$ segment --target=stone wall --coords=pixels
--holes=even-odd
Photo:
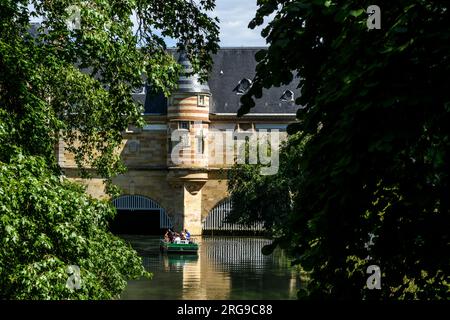
[[[165,167],[167,159],[167,144],[168,140],[166,131],[147,131],[143,130],[135,133],[126,133],[120,151],[122,160],[128,168],[144,168]]]
[[[128,168],[128,172],[113,179],[113,183],[120,187],[123,195],[139,195],[147,197],[157,202],[171,219],[176,229],[187,228],[194,235],[201,234],[201,225],[211,210],[224,199],[228,197],[226,169],[232,164],[213,163],[211,158],[217,155],[226,161],[224,150],[216,150],[210,134],[206,140],[205,153],[208,157],[204,166],[199,166],[203,161],[198,161],[195,166],[188,168],[184,166],[174,167],[168,159],[169,153],[169,142],[168,129],[170,125],[165,117],[161,116],[152,117],[146,116],[147,126],[142,129],[132,128],[123,134],[123,142],[118,150],[125,164]],[[87,186],[87,192],[97,198],[106,199],[109,197],[105,193],[103,181],[97,177],[87,181],[78,178],[76,166],[73,155],[64,149],[64,143],[60,142],[56,151],[60,165],[63,169],[66,176]],[[209,124],[202,124],[207,134],[219,129],[224,136],[226,130],[249,130],[261,128],[271,128],[271,122],[259,123],[234,120],[236,121],[220,121]],[[286,139],[286,133],[282,132],[281,140]]]
[[[168,170],[130,170],[125,174],[117,177],[113,179],[113,183],[119,186],[123,190],[123,194],[140,195],[147,197],[157,202],[160,206],[164,208],[166,212],[174,224],[178,225],[182,223],[183,203],[183,190],[182,186],[174,186],[167,180]]]
[[[203,187],[202,192],[202,203],[201,218],[203,222],[211,210],[220,202],[224,199],[228,197],[228,191],[227,186],[226,173],[218,171],[210,171],[208,180]]]

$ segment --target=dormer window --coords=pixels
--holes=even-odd
[[[207,95],[199,95],[198,98],[198,106],[201,107],[207,107],[206,96]]]
[[[280,98],[281,101],[284,102],[290,102],[294,101],[294,95],[293,91],[289,90],[285,90],[287,91],[284,91],[282,96]]]
[[[144,82],[141,86],[133,87],[132,90],[132,94],[134,94],[145,95],[146,93],[146,86]]]
[[[241,80],[240,80],[238,84],[233,90],[234,93],[235,91],[237,95],[242,95],[246,93],[251,87],[252,85],[252,81],[249,79],[245,78]]]
[[[253,130],[253,124],[251,123],[238,123],[237,126],[238,131],[248,131]]]
[[[142,105],[146,104],[145,103],[146,94],[147,92],[146,85],[144,82],[141,86],[133,87],[132,90],[132,96],[134,100],[135,101]]]

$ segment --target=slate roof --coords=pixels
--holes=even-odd
[[[239,108],[241,96],[232,91],[243,78],[253,79],[255,72],[256,62],[254,56],[262,47],[241,47],[225,48],[220,49],[217,54],[213,56],[214,63],[209,78],[208,83],[212,97],[212,102],[210,106],[210,113],[236,113]],[[298,106],[290,102],[282,102],[280,99],[286,89],[294,92],[294,99],[298,97],[299,89],[297,89],[298,79],[295,79],[290,85],[281,87],[264,90],[262,98],[256,100],[256,106],[252,108],[250,113],[279,114],[296,113]],[[167,114],[167,100],[161,93],[151,96],[147,94],[145,106],[145,113],[154,114]],[[177,57],[178,55],[175,50],[170,50]]]

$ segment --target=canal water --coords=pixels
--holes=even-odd
[[[142,257],[146,270],[153,273],[153,279],[142,279],[129,281],[126,290],[121,294],[121,299],[251,299],[259,300],[268,299],[295,299],[297,292],[302,284],[299,273],[296,268],[290,267],[289,261],[281,250],[276,250],[272,255],[266,256],[261,253],[261,248],[265,245],[271,243],[269,239],[250,237],[208,237],[196,238],[200,245],[199,255],[185,255],[161,253],[159,249],[159,238],[150,236],[121,236],[130,243]]]

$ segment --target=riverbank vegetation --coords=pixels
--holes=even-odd
[[[230,175],[230,188],[233,204],[232,220],[241,222],[264,221],[275,233],[274,247],[278,245],[288,250],[293,260],[310,273],[308,289],[298,294],[303,298],[362,299],[448,299],[450,288],[448,278],[450,245],[448,227],[450,223],[450,90],[450,9],[448,3],[418,0],[380,1],[376,3],[381,9],[381,29],[368,30],[366,9],[371,3],[364,1],[291,1],[269,0],[258,2],[259,8],[249,27],[261,26],[265,18],[270,20],[262,33],[270,46],[257,54],[258,65],[252,87],[242,98],[241,116],[250,111],[263,89],[290,83],[297,74],[301,79],[295,102],[299,105],[296,122],[287,128],[291,136],[281,153],[279,173],[272,176],[260,176],[257,170],[245,165],[236,167]],[[381,289],[369,290],[366,285],[368,265],[378,265],[381,271]]]
[[[112,178],[125,170],[115,150],[122,141],[122,133],[131,124],[142,125],[141,107],[132,100],[131,92],[137,87],[142,88],[144,80],[151,88],[168,93],[176,84],[179,67],[166,50],[161,34],[177,39],[190,57],[196,70],[207,70],[211,63],[210,53],[217,49],[218,31],[215,21],[204,13],[214,8],[213,1],[190,2],[180,1],[125,0],[121,1],[94,0],[90,1],[19,1],[5,0],[0,2],[0,245],[0,299],[107,299],[117,297],[124,288],[128,279],[146,275],[140,259],[131,247],[108,231],[107,222],[115,213],[114,207],[107,201],[95,200],[86,194],[83,188],[65,179],[58,166],[55,147],[62,139],[73,154],[83,177],[97,176],[104,179],[111,195],[117,192],[110,183]],[[43,21],[38,28],[32,29],[29,21],[35,17]],[[133,30],[133,12],[138,24],[137,30]]]

